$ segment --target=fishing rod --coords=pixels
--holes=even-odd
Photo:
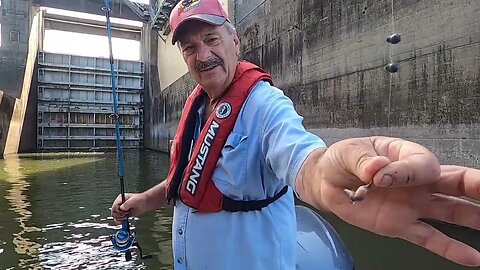
[[[110,19],[111,4],[109,0],[105,0],[105,7],[101,9],[105,12],[106,20],[106,25],[109,51],[111,78],[111,83],[113,99],[113,108],[114,112],[109,116],[114,119],[116,135],[116,144],[118,168],[118,174],[120,182],[120,187],[122,202],[123,204],[125,200],[124,161],[123,152],[121,142],[120,123],[118,109],[118,100],[116,80],[112,45],[112,29]],[[136,248],[138,249],[141,259],[146,259],[151,258],[151,255],[143,255],[142,250],[135,237],[135,233],[131,232],[128,218],[122,222],[121,229],[116,232],[111,238],[113,246],[118,252],[125,252],[125,257],[126,261],[130,261],[132,258],[131,249]]]

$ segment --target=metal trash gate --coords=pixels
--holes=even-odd
[[[37,150],[86,150],[115,148],[115,130],[114,121],[110,116],[113,111],[110,71],[110,63],[108,58],[90,57],[40,52],[38,58],[38,96],[37,119]],[[118,88],[119,111],[121,127],[122,145],[126,148],[138,148],[142,147],[143,111],[144,63],[136,61],[115,60],[115,66]]]

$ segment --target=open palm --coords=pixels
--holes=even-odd
[[[380,137],[345,140],[331,146],[325,153],[321,161],[322,172],[321,190],[322,202],[327,208],[347,222],[359,227],[385,236],[402,238],[432,251],[444,257],[461,264],[473,266],[480,266],[480,253],[473,248],[449,237],[419,219],[423,218],[438,220],[470,227],[476,229],[480,229],[480,205],[464,198],[480,199],[480,170],[457,166],[440,166],[434,155],[425,148],[417,144],[399,139]],[[373,180],[374,185],[363,201],[352,204],[343,189],[348,188],[355,188]]]

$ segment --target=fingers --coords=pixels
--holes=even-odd
[[[424,147],[418,144],[412,142],[401,140],[384,140],[382,137],[373,139],[374,144],[380,155],[388,157],[393,162],[382,168],[374,175],[373,180],[375,185],[381,187],[390,187],[413,186],[431,183],[437,181],[440,175],[440,166],[437,159],[434,154]]]
[[[480,230],[480,205],[478,204],[454,197],[435,194],[431,196],[431,199],[426,208],[426,212],[424,213],[424,217],[427,218],[438,220],[446,222],[453,224],[457,224],[475,229]]]
[[[361,138],[349,139],[338,142],[329,147],[326,153],[327,166],[328,170],[324,170],[324,178],[331,179],[339,178],[344,179],[348,178],[347,173],[350,173],[350,180],[354,176],[366,184],[373,180],[375,186],[382,187],[392,187],[413,186],[436,182],[440,175],[440,166],[438,161],[434,154],[424,147],[415,143],[396,138],[382,137],[371,137],[369,138]],[[341,185],[351,185],[351,184],[335,180],[336,184]],[[341,168],[345,171],[342,176]]]
[[[465,167],[449,165],[441,165],[441,173],[439,181],[435,185],[435,191],[438,192],[449,195],[458,196],[466,196],[473,199],[480,200],[480,170]]]
[[[111,214],[114,219],[115,223],[120,224],[130,216],[130,213],[129,208],[124,206],[124,205],[128,200],[128,198],[132,195],[128,194],[125,194],[125,196],[126,202],[122,204],[123,199],[121,195],[118,195],[116,199],[114,201],[111,208]]]
[[[410,156],[403,160],[393,162],[378,171],[375,175],[373,179],[375,185],[381,187],[392,187],[413,186],[431,183],[437,181],[440,174],[440,166],[434,157],[427,155],[420,154],[418,155]]]
[[[370,139],[368,138],[357,138],[353,139],[348,139],[335,143],[328,148],[321,160],[321,167],[326,169],[322,169],[322,177],[339,186],[351,186],[353,181],[356,185],[361,185],[356,181],[360,180],[365,184],[369,183],[377,172],[391,162],[387,157],[378,155]]]
[[[117,197],[112,206],[112,216],[117,221],[115,222],[120,222],[132,216],[138,216],[149,210],[148,197],[143,193],[126,193],[125,196],[125,202],[122,202],[121,196]]]
[[[371,183],[374,176],[378,174],[379,171],[391,164],[391,161],[387,157],[381,156],[363,156],[359,161],[357,167],[358,169],[355,174],[361,180],[366,183]]]
[[[112,211],[112,216],[116,224],[120,224],[125,220],[126,220],[130,217],[130,213],[128,212]]]
[[[480,253],[473,248],[461,242],[448,237],[433,227],[421,221],[417,221],[406,228],[405,233],[401,238],[420,246],[448,259],[457,263],[468,266],[480,266]]]

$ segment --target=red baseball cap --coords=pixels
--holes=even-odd
[[[175,44],[177,40],[177,36],[179,27],[185,22],[191,20],[197,20],[205,22],[210,24],[219,26],[224,24],[228,19],[228,15],[224,8],[222,3],[218,0],[183,0],[178,3],[171,12],[169,20],[170,20],[170,26],[173,34],[172,39],[172,44]]]

